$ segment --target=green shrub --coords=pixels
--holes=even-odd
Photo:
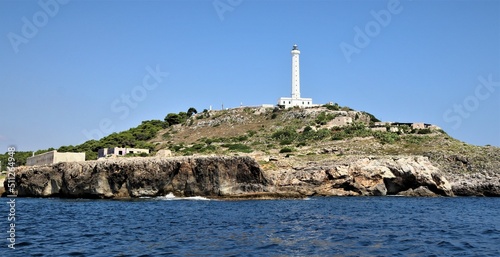
[[[347,134],[343,131],[336,131],[335,133],[334,131],[331,139],[334,140],[342,140],[346,138],[347,138]]]
[[[340,110],[340,105],[339,107],[338,103],[334,103],[333,105],[329,104],[326,104],[322,106],[325,107],[329,110],[336,111]]]
[[[248,137],[252,137],[257,134],[257,132],[252,130],[249,130],[247,131]]]
[[[198,151],[205,147],[205,144],[196,144],[191,147],[193,150],[197,150]]]
[[[289,139],[284,139],[280,141],[280,145],[289,145],[293,143],[293,140]]]
[[[203,149],[205,153],[205,151],[212,152],[213,152],[217,150],[217,147],[213,145],[208,145]]]
[[[399,140],[400,138],[398,134],[393,132],[385,132],[377,131],[373,133],[373,136],[379,140],[382,144],[391,144]]]
[[[328,122],[334,119],[335,117],[335,115],[330,113],[328,114],[325,113],[327,112],[322,112],[316,117],[315,122],[320,125],[324,125]]]
[[[233,141],[235,141],[242,142],[248,140],[248,136],[244,135],[239,136],[235,137],[234,136]]]
[[[313,135],[312,139],[315,140],[322,140],[331,136],[331,131],[327,129],[321,129],[313,133]]]
[[[295,146],[300,147],[305,146],[308,144],[305,142],[300,142]]]
[[[282,141],[285,140],[289,141],[293,141],[298,137],[298,133],[293,128],[289,127],[282,129],[275,132],[271,135],[272,138],[278,140]]]
[[[208,146],[209,145],[213,143],[222,142],[227,142],[225,141],[229,142],[230,140],[226,138],[215,137],[213,138],[207,138],[199,141],[205,142]]]
[[[227,150],[238,152],[249,153],[253,151],[252,148],[246,145],[237,143],[238,144],[223,144],[222,147],[225,147],[229,149]]]
[[[150,155],[147,153],[141,152],[143,153],[128,153],[124,156],[127,157],[146,157]]]
[[[407,143],[414,144],[419,144],[423,142],[424,140],[424,138],[420,136],[410,135],[408,135],[404,137],[404,139]]]
[[[182,144],[178,144],[180,145],[172,145],[170,148],[171,150],[177,152],[183,148],[184,148],[184,145]]]
[[[429,129],[418,129],[417,132],[417,134],[429,134],[433,132]]]
[[[345,127],[344,132],[350,137],[367,137],[372,135],[372,131],[366,128],[365,124],[360,122],[355,122],[350,125],[351,126]]]
[[[311,126],[306,126],[303,131],[303,133],[305,133],[309,132],[313,130]]]
[[[292,148],[284,147],[286,148],[282,148],[279,152],[280,153],[288,153],[293,152],[293,149]]]

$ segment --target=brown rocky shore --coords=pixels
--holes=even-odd
[[[395,195],[418,196],[500,196],[500,180],[498,176],[492,177],[479,174],[459,174],[451,176],[443,173],[424,156],[349,157],[330,160],[305,162],[299,165],[285,158],[273,161],[274,169],[262,168],[254,158],[241,156],[227,157],[213,156],[211,157],[133,158],[120,158],[81,162],[62,163],[47,166],[18,167],[16,171],[16,186],[20,197],[113,198],[130,198],[150,196],[162,196],[172,193],[176,196],[203,196],[213,198],[267,198],[321,196],[374,196]]]

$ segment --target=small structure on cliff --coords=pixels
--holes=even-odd
[[[406,127],[412,130],[422,130],[427,129],[432,131],[433,130],[438,130],[442,129],[438,126],[432,124],[422,123],[412,123],[392,122],[376,122],[369,128],[373,131],[384,131],[397,132],[405,129],[402,128]]]
[[[115,147],[111,148],[103,148],[98,150],[98,158],[101,158],[111,156],[124,156],[128,154],[132,154],[143,153],[149,154],[149,149],[128,148],[124,148]]]
[[[85,152],[74,153],[72,152],[66,152],[62,153],[55,150],[53,151],[47,152],[42,154],[31,156],[33,157],[28,157],[27,160],[26,165],[29,166],[40,165],[53,164],[61,162],[74,162],[85,161]]]

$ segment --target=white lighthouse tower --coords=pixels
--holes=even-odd
[[[313,106],[312,102],[312,98],[301,98],[300,93],[300,71],[299,58],[300,52],[296,43],[291,51],[292,59],[292,90],[291,97],[281,97],[278,101],[278,105],[284,106],[286,108],[295,106],[304,107],[308,107]]]
[[[292,98],[295,99],[299,99],[300,97],[300,75],[299,58],[300,52],[298,49],[297,45],[295,44],[291,52],[292,56]]]

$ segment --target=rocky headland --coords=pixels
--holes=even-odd
[[[86,152],[88,161],[63,163],[41,166],[21,166],[16,169],[16,184],[19,196],[97,198],[125,198],[161,196],[171,193],[177,196],[202,196],[214,198],[261,198],[323,196],[375,196],[394,195],[417,196],[500,196],[500,148],[492,146],[475,146],[456,140],[436,126],[422,123],[394,123],[380,122],[371,114],[336,105],[326,105],[307,109],[291,108],[287,109],[256,107],[247,107],[216,111],[205,111],[188,117],[183,113],[166,115],[165,121],[155,120],[144,122],[136,128],[107,136],[98,141],[91,140],[77,146],[64,146],[57,149],[62,152]],[[141,145],[152,151],[149,157],[113,157],[97,159],[97,149],[113,145],[137,147]]]
[[[270,198],[320,196],[375,196],[394,195],[417,196],[441,196],[470,195],[499,196],[500,180],[498,176],[494,178],[468,175],[447,177],[425,156],[406,156],[378,157],[374,156],[339,158],[321,161],[314,161],[298,164],[291,159],[285,158],[273,161],[275,169],[263,169],[255,159],[247,156],[232,157],[206,156],[207,157],[131,158],[117,158],[92,161],[63,163],[41,166],[25,166],[16,168],[16,186],[20,197],[113,198],[129,198],[163,196],[171,193],[177,196],[203,196],[213,198]]]

